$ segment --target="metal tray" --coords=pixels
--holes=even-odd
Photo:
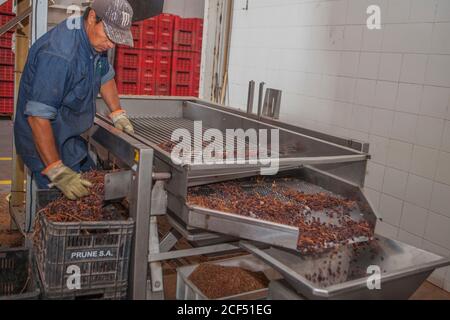
[[[293,250],[297,250],[297,245],[300,234],[298,228],[235,214],[189,205],[186,199],[182,199],[169,195],[169,209],[180,217],[185,222],[188,227],[200,229],[223,234],[243,239],[251,240]],[[360,188],[348,182],[315,169],[306,167],[299,169],[286,172],[272,178],[283,183],[284,179],[289,178],[289,184],[294,185],[297,189],[306,193],[314,193],[323,192],[331,194],[337,197],[344,197],[354,199],[358,205],[358,209],[351,212],[352,217],[356,219],[363,219],[367,221],[375,228],[377,219],[375,213]],[[363,242],[368,240],[366,237],[352,238],[350,243]],[[316,217],[321,217],[322,221],[327,222],[325,215],[317,212]],[[248,189],[258,192],[257,186],[252,186]],[[267,192],[263,190],[260,192]]]
[[[377,254],[368,249],[363,251],[356,257],[353,252],[352,246],[342,246],[336,254],[341,256],[340,260],[328,253],[311,256],[300,256],[295,253],[273,247],[265,250],[260,249],[248,242],[241,242],[240,246],[253,254],[282,274],[284,278],[296,292],[308,299],[326,300],[345,299],[407,299],[413,294],[435,269],[450,265],[450,260],[397,241],[377,236]],[[379,266],[381,273],[381,289],[370,290],[367,284],[370,276],[367,272],[369,266]],[[346,274],[341,271],[340,275],[327,277],[329,271],[324,272],[325,280],[321,282],[308,280],[310,274],[316,273],[325,266],[334,273],[338,265]]]
[[[177,269],[177,290],[176,294],[177,300],[210,300],[188,279],[192,272],[194,272],[198,265],[192,265],[190,266],[182,267]],[[255,272],[263,272],[269,280],[274,280],[282,278],[277,272],[263,263],[258,259],[251,255],[214,262],[210,262],[213,264],[230,267],[238,267]],[[268,295],[268,287],[260,290],[244,293],[237,295],[222,298],[217,300],[259,300],[266,299]]]

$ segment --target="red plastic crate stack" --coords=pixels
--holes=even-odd
[[[154,50],[157,49],[158,29],[158,18],[156,17],[144,21],[141,25],[142,30],[140,43],[137,46],[135,43],[135,48],[144,49],[150,49]]]
[[[170,95],[170,85],[171,63],[172,51],[171,53],[173,35],[174,15],[163,14],[155,18],[144,21],[144,45],[142,49],[141,72],[141,87],[140,94],[145,95],[151,95],[166,96]]]
[[[132,36],[133,36],[134,46],[135,48],[141,46],[142,28],[142,24],[140,23],[133,23],[131,27]]]
[[[141,54],[140,82],[139,94],[144,95],[156,95],[155,89],[156,67],[156,57],[155,50],[142,50],[140,54]]]
[[[203,32],[203,20],[198,18],[191,18],[187,19],[179,17],[176,17],[175,20],[174,43],[174,51],[180,51],[197,52],[201,51],[202,38]]]
[[[200,76],[200,53],[192,52],[179,51],[173,53],[172,68],[172,75],[171,96],[198,96]]]
[[[144,95],[170,95],[170,85],[173,30],[175,16],[166,14],[161,15],[135,24],[133,24],[134,49],[129,48],[122,46],[118,46],[116,53],[116,79],[118,86],[119,93],[123,94]]]
[[[168,96],[172,93],[170,92],[171,86],[171,81],[172,59],[172,52],[168,51],[159,51],[156,56],[156,61],[157,65],[156,68],[157,72],[156,75],[155,88],[157,95]]]
[[[131,48],[118,46],[116,52],[116,77],[119,93],[131,95],[158,95],[162,96],[175,95],[198,96],[199,89],[203,23],[203,19],[185,19],[169,14],[163,14],[157,17],[133,24],[132,32],[135,46]]]
[[[148,51],[143,54],[142,71],[141,86],[141,94],[146,95],[153,95],[166,96],[170,95],[171,68],[172,52],[170,51],[156,50],[154,51]]]
[[[127,95],[139,95],[140,83],[140,75],[139,68],[141,59],[140,52],[135,49],[128,49],[122,48],[116,51],[116,64],[115,68],[116,74],[116,80],[118,91],[119,93]]]
[[[138,50],[124,46],[118,46],[116,51],[115,62],[116,82],[119,93],[127,95],[139,95],[140,80],[139,67],[141,58]],[[142,23],[133,23],[131,29],[132,34],[135,47],[140,47],[142,42]]]
[[[13,32],[9,32],[0,37],[0,114],[7,114],[9,115],[13,113],[14,93],[14,74],[15,56],[12,50],[12,40]],[[0,26],[4,25],[16,15],[13,12],[13,1],[9,0],[4,4],[0,6]]]
[[[174,43],[174,51],[172,63],[172,71],[171,94],[173,96],[193,96],[198,97],[199,92],[201,57],[203,32],[203,20],[194,18],[190,19],[185,19],[178,17],[175,20]]]
[[[5,13],[10,14],[14,14],[13,11],[13,0],[9,0],[0,6],[0,13],[3,14]]]
[[[158,45],[157,49],[165,51],[172,51],[173,49],[174,29],[176,16],[168,14],[161,14],[158,18],[158,39],[157,41]]]

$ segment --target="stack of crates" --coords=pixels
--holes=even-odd
[[[198,97],[199,92],[201,56],[202,46],[203,24],[203,19],[185,19],[178,17],[175,20],[174,43],[174,49],[172,63],[172,75],[171,96],[191,96]]]
[[[155,87],[155,95],[166,96],[170,96],[171,74],[171,64],[173,45],[173,33],[175,20],[175,16],[168,14],[161,14],[159,18],[158,46],[155,58],[155,70],[156,70],[154,83]],[[147,94],[145,91],[143,94]]]
[[[141,55],[139,51],[140,50],[118,47],[116,51],[116,60],[115,64],[116,78],[117,87],[120,94],[131,95],[139,95],[140,79],[140,65]]]
[[[134,41],[134,48],[122,46],[118,46],[116,52],[116,80],[118,87],[119,93],[130,95],[159,95],[166,96],[170,95],[170,80],[173,34],[173,28],[175,17],[166,13],[162,15],[133,24],[132,30]]]
[[[13,113],[14,97],[14,74],[15,56],[12,50],[12,44],[13,32],[8,32],[0,37],[0,115],[10,115]],[[13,0],[10,0],[0,6],[0,26],[2,26],[15,17],[13,10]]]
[[[130,95],[183,96],[198,96],[199,89],[203,23],[203,19],[185,19],[169,14],[163,14],[156,17],[133,24],[132,30],[134,41],[134,48],[118,46],[116,52],[116,80],[120,94]]]

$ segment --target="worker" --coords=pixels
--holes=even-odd
[[[131,31],[133,12],[132,8],[126,0],[94,0],[81,17],[70,18],[64,21],[38,39],[30,49],[20,83],[14,127],[15,143],[17,153],[31,172],[31,177],[36,183],[38,189],[58,188],[67,198],[74,200],[89,195],[90,182],[82,179],[80,173],[94,169],[94,161],[89,157],[86,141],[79,136],[93,126],[96,109],[96,99],[99,93],[111,112],[110,117],[116,128],[127,133],[133,133],[133,127],[121,105],[114,77],[116,72],[108,61],[107,52],[118,44],[133,47],[133,39]]]

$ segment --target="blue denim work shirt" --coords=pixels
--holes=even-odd
[[[27,116],[34,116],[50,120],[56,143],[61,159],[66,166],[73,168],[79,167],[80,163],[87,158],[87,143],[79,136],[88,130],[93,124],[96,111],[96,99],[102,85],[114,78],[115,74],[113,67],[109,64],[106,53],[98,53],[91,46],[85,29],[83,17],[69,21],[65,20],[36,41],[30,50],[20,84],[14,128],[15,144],[17,152],[31,171],[35,173],[40,172],[46,168],[41,160],[33,140],[32,131],[27,121]]]

